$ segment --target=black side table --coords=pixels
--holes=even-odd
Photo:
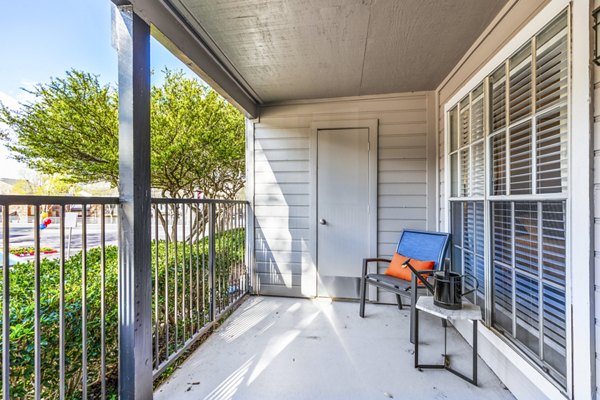
[[[415,336],[414,349],[414,364],[415,368],[424,369],[445,369],[474,385],[477,386],[477,329],[478,321],[482,319],[481,308],[463,299],[463,308],[458,310],[450,310],[434,305],[432,296],[421,296],[416,303],[415,314],[415,323],[414,332]],[[444,323],[444,343],[443,364],[419,364],[418,358],[419,340],[419,311],[425,312],[450,322],[454,320],[471,320],[473,324],[472,373],[472,379],[451,368],[450,363],[450,359],[447,353],[447,342],[446,338],[447,330],[447,323]]]

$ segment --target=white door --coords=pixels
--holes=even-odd
[[[370,191],[370,165],[369,128],[353,128],[351,129],[318,129],[317,136],[317,249],[318,296],[353,298],[359,297],[359,280],[363,258],[370,256],[371,247],[370,242],[371,210],[376,207],[369,204],[372,197]]]

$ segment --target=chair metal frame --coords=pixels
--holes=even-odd
[[[397,278],[381,274],[368,274],[368,264],[375,262],[383,262],[390,263],[391,259],[381,258],[364,258],[363,263],[360,291],[360,308],[359,313],[360,317],[364,318],[367,286],[369,284],[395,294],[399,309],[402,310],[403,306],[401,296],[411,297],[410,340],[414,344],[414,329],[416,325],[415,319],[416,315],[415,308],[420,289],[427,289],[423,286],[417,286],[417,276],[413,273],[412,278],[410,282]],[[433,270],[439,270],[443,268],[451,237],[450,233],[425,231],[421,230],[411,230],[407,229],[402,232],[396,251],[404,256],[425,261],[430,260],[435,262]],[[438,252],[434,257],[430,257],[422,249],[416,248],[407,248],[407,239],[410,235],[415,236],[423,235],[425,237],[437,236],[442,237]],[[431,274],[431,271],[422,271],[419,275]],[[408,240],[412,245],[412,240]]]

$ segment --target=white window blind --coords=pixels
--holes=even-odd
[[[471,189],[470,196],[484,196],[484,187],[485,171],[484,158],[485,154],[483,141],[479,141],[479,142],[473,145],[471,149],[472,151],[472,172]]]
[[[509,94],[508,98],[509,110],[509,120],[511,124],[531,115],[532,109],[532,87],[531,54],[530,44],[526,44],[518,53],[509,59]]]
[[[567,110],[566,103],[568,92],[568,46],[567,23],[566,18],[558,18],[539,34],[536,41],[536,109],[538,115],[536,121],[536,166],[537,193],[559,193],[566,192],[567,186]]]
[[[479,95],[480,97],[474,101],[471,107],[471,123],[472,141],[474,142],[478,140],[483,138],[484,134],[484,117],[484,101],[483,96]],[[477,95],[474,92],[473,96]]]
[[[451,148],[451,161],[450,165],[451,175],[451,185],[450,192],[452,197],[483,197],[485,187],[485,143],[484,138],[486,131],[486,104],[484,96],[484,86],[480,85],[468,95],[455,107],[449,112],[449,125]],[[452,144],[456,142],[456,147]]]
[[[491,114],[491,131],[496,132],[506,126],[506,90],[505,67],[503,65],[492,74],[490,78],[490,92]]]
[[[541,110],[550,107],[558,103],[567,96],[568,88],[568,60],[564,55],[568,52],[567,31],[567,23],[566,18],[559,18],[540,33],[537,38],[536,61],[536,109]]]
[[[540,115],[536,121],[536,139],[537,193],[559,193],[566,192],[567,186],[567,108],[563,106]]]
[[[460,151],[461,157],[461,168],[460,172],[461,176],[461,196],[465,197],[469,196],[470,188],[470,174],[471,170],[470,166],[469,147],[465,147]]]
[[[538,226],[537,203],[531,203],[527,202],[523,203],[519,202],[514,204],[514,212],[515,216],[514,221],[514,265],[518,270],[532,274],[537,275],[538,269]]]
[[[513,279],[512,256],[512,229],[513,225],[512,208],[512,203],[508,202],[492,202],[492,245],[493,279],[492,286],[494,311],[493,316],[496,327],[501,328],[503,331],[512,333],[513,319]]]
[[[494,136],[491,140],[492,178],[493,184],[491,190],[491,195],[505,195],[507,190],[506,169],[507,164],[506,161],[507,154],[506,137],[503,131],[501,133]]]
[[[485,243],[484,232],[484,205],[483,201],[465,201],[463,202],[453,202],[452,206],[451,215],[454,235],[451,255],[453,269],[458,272],[471,275],[477,279],[479,283],[477,293],[469,296],[470,301],[480,305],[484,306],[485,302],[485,277],[484,248]],[[464,281],[466,290],[473,288],[473,280],[469,278]]]
[[[539,322],[540,314],[538,281],[520,272],[515,272],[515,313],[516,325],[514,335],[519,342],[524,345],[537,356],[539,356],[539,338],[540,326]]]
[[[461,143],[461,147],[470,144],[470,118],[468,106],[468,101],[464,102],[461,104],[460,125]]]
[[[564,201],[533,201],[531,202],[492,202],[491,231],[493,274],[492,286],[493,300],[493,324],[507,335],[516,339],[532,354],[540,359],[548,374],[563,382],[566,375],[566,301],[565,297],[566,285],[565,277],[566,271],[566,213]]]
[[[543,346],[542,350],[544,359],[561,376],[566,375],[566,306],[565,289],[566,283],[565,279],[566,273],[566,229],[565,202],[543,202],[541,206],[542,245],[541,258],[541,279],[543,286]]]
[[[450,154],[450,168],[453,173],[451,173],[451,178],[450,186],[451,184],[450,195],[452,197],[457,197],[458,195],[459,178],[458,175],[458,153]]]
[[[531,194],[532,182],[532,157],[531,126],[530,122],[525,122],[515,126],[510,129],[509,144],[510,142],[510,161],[509,165],[510,185],[510,194]]]
[[[458,111],[456,106],[448,113],[449,125],[450,147],[451,151],[454,151],[458,149]]]

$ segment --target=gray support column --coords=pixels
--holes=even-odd
[[[120,359],[119,378],[119,399],[152,399],[152,389],[151,266],[150,154],[150,61],[149,46],[150,30],[149,25],[133,12],[130,5],[113,7],[113,44],[118,53],[119,85],[119,195],[120,199],[119,262],[119,355]]]

